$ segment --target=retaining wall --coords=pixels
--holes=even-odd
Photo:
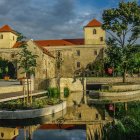
[[[85,78],[87,79],[87,83],[113,83],[122,82],[122,77],[87,77],[89,78]],[[126,82],[133,82],[140,83],[140,77],[126,77]]]

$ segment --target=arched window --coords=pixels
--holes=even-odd
[[[97,33],[96,29],[93,29],[93,34],[97,34]]]
[[[1,39],[3,39],[3,35],[1,33],[0,38]]]

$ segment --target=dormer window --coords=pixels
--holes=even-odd
[[[96,29],[93,29],[93,34],[97,34],[97,33]]]
[[[3,39],[3,35],[1,33],[0,38],[1,39]]]

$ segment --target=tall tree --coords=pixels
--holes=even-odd
[[[110,9],[104,11],[102,17],[103,15],[103,23],[102,27],[109,35],[109,37],[107,41],[108,42],[116,45],[117,48],[118,46],[121,53],[118,55],[121,57],[120,62],[121,66],[123,69],[123,82],[126,82],[126,75],[129,59],[127,59],[131,57],[131,51],[130,51],[132,47],[140,36],[140,6],[134,1],[135,2],[130,2],[124,3],[126,2],[120,2],[118,8],[114,8]]]

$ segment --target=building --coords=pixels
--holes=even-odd
[[[74,73],[81,68],[85,68],[89,63],[93,62],[98,59],[103,58],[103,56],[104,48],[106,47],[105,40],[106,34],[105,36],[105,31],[101,28],[102,24],[98,21],[95,19],[94,19],[88,23],[84,28],[84,38],[80,39],[71,39],[53,40],[36,40],[34,41],[36,45],[44,49],[48,50],[51,54],[55,56],[57,62],[57,59],[59,56],[62,62],[60,70],[61,72],[61,76],[64,77],[73,77]],[[55,72],[57,76],[57,71],[55,68],[56,71]]]
[[[105,31],[101,28],[102,24],[98,21],[94,19],[88,23],[83,29],[84,33],[84,38],[80,39],[72,39],[50,40],[31,40],[31,39],[27,41],[28,48],[32,53],[37,55],[39,56],[36,61],[37,61],[37,66],[35,70],[35,79],[39,79],[37,81],[43,80],[49,78],[53,78],[57,77],[58,73],[58,70],[62,77],[73,77],[76,71],[82,68],[85,68],[88,64],[97,60],[98,59],[103,58],[103,53],[106,46],[105,41],[105,36],[106,38]],[[17,63],[13,60],[17,59],[16,53],[17,54],[20,50],[19,46],[20,48],[21,43],[17,41],[18,36],[17,32],[7,25],[6,25],[0,28],[0,57],[3,59],[9,60],[13,65],[15,68],[16,78],[20,78],[26,76],[22,74],[21,75],[21,70],[17,70]],[[58,62],[61,63],[59,70],[58,69],[57,66]]]

